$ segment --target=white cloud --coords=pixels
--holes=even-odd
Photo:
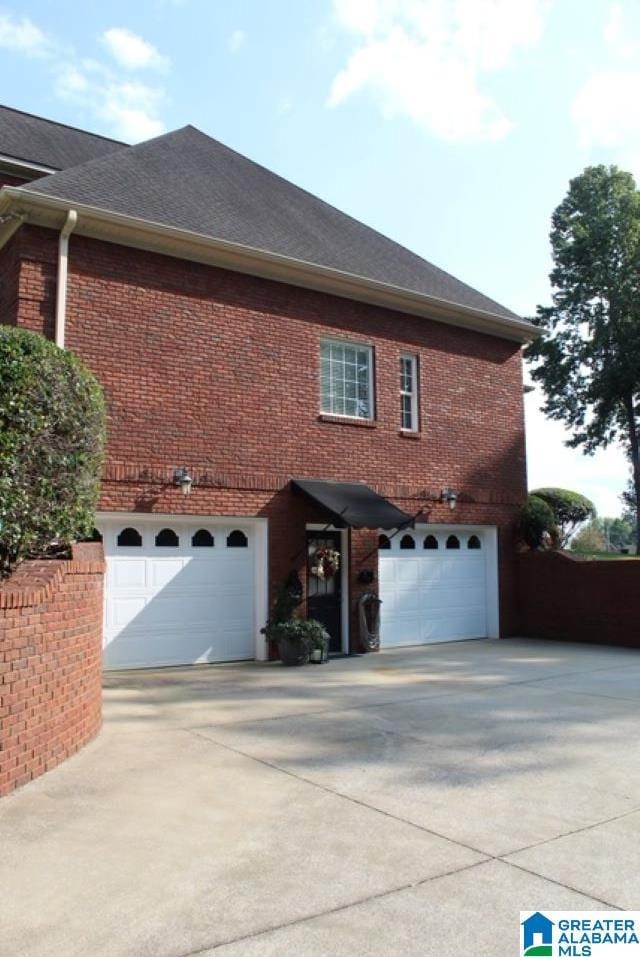
[[[34,24],[29,18],[23,17],[19,20],[8,14],[0,14],[0,48],[31,56],[45,56],[50,49],[50,41],[41,29]]]
[[[88,90],[89,86],[87,79],[81,71],[74,65],[64,63],[58,69],[55,84],[55,91],[58,96],[62,98],[70,98],[84,93]]]
[[[243,47],[246,41],[247,37],[246,33],[240,29],[236,29],[230,36],[228,40],[228,47],[231,52],[235,54]]]
[[[505,69],[510,64],[517,49],[535,46],[542,33],[548,0],[421,0],[334,0],[334,12],[338,23],[355,36],[355,44],[344,67],[334,78],[327,102],[329,107],[336,107],[357,93],[368,91],[385,116],[404,116],[447,142],[502,139],[512,126],[495,99],[480,88],[483,75]]]
[[[9,15],[0,13],[0,49],[11,50],[23,56],[39,56],[53,81],[53,91],[58,98],[75,104],[100,121],[102,129],[119,139],[136,142],[161,134],[165,129],[160,113],[165,97],[164,89],[160,86],[133,81],[124,77],[111,65],[100,60],[79,57],[73,46],[45,33],[42,29],[26,17],[19,20]],[[166,69],[169,61],[160,55],[155,48],[140,37],[125,29],[113,28],[105,32],[101,39],[118,64],[129,70],[154,67]]]
[[[284,115],[288,113],[292,110],[294,103],[293,97],[289,94],[285,94],[279,98],[276,108],[277,115]]]
[[[537,390],[527,395],[525,400],[528,476],[530,489],[552,486],[567,488],[583,493],[595,503],[600,515],[615,517],[621,513],[620,495],[626,487],[630,473],[628,461],[621,446],[613,446],[599,451],[592,456],[583,455],[580,450],[567,447],[565,443],[569,435],[562,423],[547,418],[541,411],[542,402],[541,393]]]
[[[603,70],[593,73],[586,81],[574,99],[571,110],[573,119],[577,129],[580,144],[585,147],[599,146],[608,147],[622,147],[640,140],[640,112],[638,112],[638,103],[640,96],[640,70]]]
[[[584,82],[573,100],[570,111],[580,145],[585,148],[601,147],[617,150],[620,162],[640,170],[640,115],[637,106],[640,95],[640,70],[637,65],[640,55],[640,33],[637,22],[630,22],[621,3],[615,2],[609,8],[602,34],[604,60]]]
[[[168,60],[160,54],[158,50],[150,43],[138,35],[127,29],[114,27],[107,30],[103,33],[102,40],[108,51],[119,65],[129,70],[146,69],[158,69],[165,70],[168,66]]]
[[[164,123],[158,117],[158,107],[163,95],[158,89],[144,85],[111,81],[103,89],[103,96],[100,110],[102,114],[110,123],[117,138],[133,142],[146,140],[159,135],[165,131]]]
[[[624,10],[622,4],[618,2],[614,2],[609,9],[603,32],[604,44],[615,57],[627,59],[632,57],[638,52],[638,44],[628,32],[628,26],[625,20]]]
[[[66,64],[57,70],[56,91],[58,96],[90,110],[107,124],[112,135],[125,141],[138,142],[161,134],[166,129],[159,115],[164,98],[164,92],[162,88],[137,81],[124,80],[109,67],[99,61],[85,58],[77,64]]]

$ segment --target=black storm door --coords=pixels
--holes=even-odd
[[[339,532],[319,532],[307,531],[307,579],[308,617],[315,619],[323,624],[330,636],[330,644],[329,649],[331,653],[342,653],[342,599],[341,584],[342,570],[341,537]],[[318,574],[319,565],[323,564],[323,557],[327,552],[339,554],[339,566],[335,574]]]

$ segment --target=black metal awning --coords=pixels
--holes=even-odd
[[[414,517],[399,509],[364,483],[351,483],[310,479],[293,479],[291,485],[326,510],[334,527],[345,527],[375,529],[392,529],[412,526]]]

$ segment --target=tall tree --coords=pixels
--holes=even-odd
[[[546,398],[544,410],[551,418],[563,421],[573,433],[567,445],[583,448],[588,455],[618,439],[625,446],[631,462],[637,533],[640,529],[640,197],[632,175],[615,167],[593,166],[571,181],[568,194],[553,214],[550,238],[554,265],[550,278],[553,289],[551,307],[539,307],[534,321],[543,333],[526,351],[533,363],[532,378],[542,385]],[[640,554],[640,535],[636,534],[637,548]]]
[[[639,522],[638,521],[638,508],[633,479],[630,480],[627,487],[620,497],[623,505],[622,520],[632,525],[634,530],[634,542],[638,543],[638,534],[637,536]]]

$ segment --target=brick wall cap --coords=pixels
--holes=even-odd
[[[102,574],[106,571],[102,544],[98,542],[89,543],[77,543],[72,546],[72,556],[69,560],[51,559],[27,560],[20,564],[9,578],[0,584],[0,610],[36,606],[50,599],[53,592],[66,573],[83,575]]]

